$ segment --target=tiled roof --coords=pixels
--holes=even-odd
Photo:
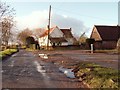
[[[114,40],[112,41],[117,41],[118,39],[119,37],[120,39],[120,26],[102,26],[96,25],[94,26],[98,29],[97,30],[99,33],[102,39],[102,40],[109,41]]]
[[[64,34],[66,38],[73,38],[73,36],[71,32],[71,28],[69,29],[60,29]]]
[[[48,30],[44,30],[46,31],[41,35],[39,36],[42,37],[49,35],[48,34]],[[56,26],[52,28],[51,28],[49,33],[51,33],[56,27]]]

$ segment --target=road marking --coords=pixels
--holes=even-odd
[[[55,85],[51,83],[49,75],[48,77],[46,73],[45,74],[46,70],[43,70],[43,66],[42,65],[41,66],[39,62],[35,61],[34,62],[34,63],[36,66],[37,71],[41,73],[42,74],[44,79],[44,83],[46,84],[46,88],[56,88],[56,86]]]
[[[39,72],[44,76],[46,76],[45,72],[47,71],[42,69],[44,68],[36,61],[34,63],[36,66],[37,71]]]

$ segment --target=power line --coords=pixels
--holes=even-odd
[[[53,7],[51,7],[57,10],[64,11],[62,12],[67,12],[71,14],[78,15],[76,16],[81,16],[90,18],[97,19],[104,21],[107,21],[105,20],[110,21],[116,21],[112,19],[110,20],[111,19],[106,19],[104,18],[91,16],[85,15],[75,12],[67,10],[63,9],[65,10],[59,8]]]

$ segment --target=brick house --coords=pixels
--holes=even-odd
[[[115,49],[117,45],[117,42],[120,37],[120,26],[106,26],[102,25],[104,26],[100,25],[95,25],[93,28],[90,38],[94,39],[95,40],[94,44],[94,48],[97,49]]]

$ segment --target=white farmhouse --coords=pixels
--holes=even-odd
[[[76,40],[73,36],[71,32],[71,28],[69,29],[60,29],[56,26],[52,28],[51,27],[49,34],[49,46],[53,46],[51,47],[58,46],[62,46],[73,45],[75,40]],[[40,48],[41,47],[47,47],[48,39],[48,30],[47,30],[40,36],[39,41]]]

